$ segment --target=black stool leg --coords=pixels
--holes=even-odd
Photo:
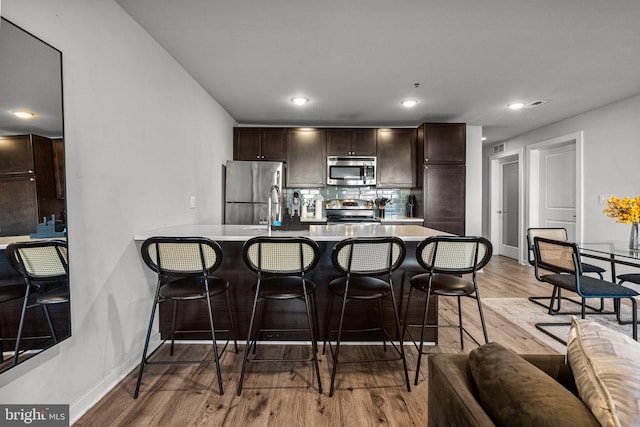
[[[21,340],[22,336],[28,303],[30,295],[30,287],[27,283],[20,320],[19,324],[14,353],[12,365],[14,366],[17,365]]]
[[[387,351],[384,323],[382,305],[381,299],[378,299],[378,313],[380,328],[381,339],[383,344],[383,349],[385,353]]]
[[[48,307],[45,303],[42,306],[50,331],[52,337],[54,341],[54,343],[58,343],[57,335],[56,335],[55,331]]]
[[[233,335],[233,339],[235,351],[236,355],[238,352],[238,348],[236,336],[236,332],[237,330],[235,324],[234,318],[232,312],[230,298],[228,289],[226,289],[225,292],[226,299],[227,303],[228,311],[231,327],[231,334]]]
[[[308,294],[305,287],[303,290],[304,292],[304,300],[308,323],[312,344],[312,356],[315,369],[315,373],[318,381],[318,389],[320,394],[322,394],[322,389],[320,373],[317,355],[317,345],[316,336],[314,332],[314,322],[312,318],[311,307]]]
[[[464,330],[462,322],[462,312],[461,297],[457,296],[458,313],[459,323],[460,342],[461,346],[461,350],[464,350]]]
[[[219,394],[223,396],[223,387],[221,375],[219,356],[216,339],[212,308],[211,307],[211,302],[210,295],[207,288],[206,302],[208,309],[210,327],[212,336],[212,340],[214,357],[216,368],[216,373],[218,381],[219,390]]]
[[[331,339],[330,335],[331,327],[331,316],[333,300],[333,295],[330,291],[329,294],[329,298],[327,306],[326,325],[325,332],[325,336],[323,341],[323,345],[322,354],[325,355],[327,340]]]
[[[173,308],[172,323],[171,338],[170,355],[173,356],[174,352],[175,333],[176,329],[176,324],[178,305],[178,301],[174,300]]]
[[[147,361],[147,355],[150,338],[152,332],[154,319],[158,302],[160,286],[160,282],[158,282],[155,295],[151,313],[149,323],[142,355],[136,386],[134,393],[134,399],[137,399],[141,383],[144,367]]]
[[[403,340],[401,335],[400,316],[396,302],[395,295],[392,287],[391,292],[391,301],[393,305],[394,314],[396,325],[396,336],[400,338],[399,345],[405,378],[405,380],[407,387],[407,391],[411,391],[405,354]]]
[[[342,331],[343,327],[343,323],[347,300],[347,295],[348,283],[345,288],[342,304],[340,319],[338,329],[338,333],[336,343],[336,349],[333,355],[333,366],[331,376],[331,382],[329,394],[330,398],[333,394],[335,377],[339,360],[339,354],[341,338]]]
[[[421,327],[421,332],[418,353],[418,358],[416,368],[416,372],[414,381],[414,385],[418,384],[419,373],[421,365],[421,361],[423,353],[424,339],[424,332],[426,327],[428,315],[428,311],[429,301],[431,294],[431,288],[429,287],[427,291],[425,303],[423,319]]]
[[[246,369],[247,360],[248,358],[251,345],[252,332],[254,324],[255,317],[259,296],[260,284],[258,283],[255,294],[253,306],[252,313],[248,330],[248,334],[246,343],[244,351],[241,373],[237,390],[237,395],[240,396],[241,395],[243,382]]]
[[[484,336],[485,342],[485,344],[489,342],[487,330],[482,306],[479,294],[476,288],[476,294],[475,298],[477,302],[479,311],[480,318]]]

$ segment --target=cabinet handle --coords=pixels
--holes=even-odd
[[[257,154],[256,159],[260,159],[260,156],[258,155]]]
[[[34,178],[30,178],[29,180],[30,182],[34,182],[36,180]]]
[[[29,173],[31,174],[35,172],[32,170],[28,170],[28,174]]]
[[[427,158],[425,158],[424,161],[427,162],[430,160]]]

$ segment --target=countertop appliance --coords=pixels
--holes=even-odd
[[[356,199],[336,199],[326,201],[326,211],[327,221],[333,223],[345,223],[349,222],[356,223],[369,223],[376,222],[374,214],[374,205],[373,201]]]
[[[327,156],[327,185],[355,186],[376,185],[376,168],[377,158],[374,156]]]
[[[274,188],[281,189],[282,185],[283,164],[279,162],[261,161],[226,161],[225,196],[225,209],[224,224],[248,224],[255,225],[268,223],[270,194]]]

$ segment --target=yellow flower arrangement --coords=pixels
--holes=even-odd
[[[610,218],[616,218],[616,222],[628,224],[631,223],[638,224],[640,221],[640,195],[633,198],[627,197],[620,199],[617,197],[613,196],[607,200],[607,207],[603,211]]]

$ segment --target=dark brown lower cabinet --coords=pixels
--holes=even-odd
[[[424,213],[425,227],[431,228],[459,235],[465,235],[465,217],[466,165],[429,165],[424,167],[424,180],[423,184],[424,196]]]

